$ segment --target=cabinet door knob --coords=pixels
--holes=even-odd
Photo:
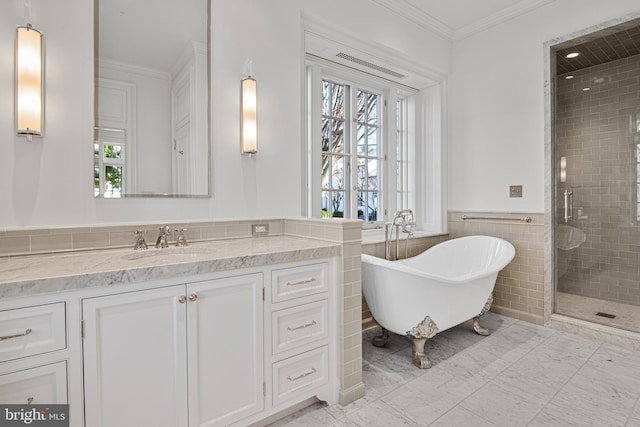
[[[185,295],[181,295],[178,299],[178,302],[181,303],[181,304],[186,302],[187,298]]]
[[[28,405],[31,405],[34,399],[33,397],[28,397],[27,402]]]
[[[189,295],[189,300],[193,302],[195,302],[198,298],[197,294],[193,293]]]

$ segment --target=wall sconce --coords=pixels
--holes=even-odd
[[[241,153],[251,157],[257,153],[257,81],[250,76],[241,81]]]
[[[33,136],[42,136],[43,128],[43,61],[42,34],[28,23],[27,26],[18,26],[16,33],[15,56],[15,102],[16,132],[18,136],[26,136],[30,142]]]

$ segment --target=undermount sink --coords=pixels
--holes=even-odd
[[[121,258],[127,260],[135,260],[160,257],[177,258],[196,258],[215,253],[215,249],[211,248],[183,247],[169,247],[171,248],[157,249],[152,249],[137,251],[123,255]]]

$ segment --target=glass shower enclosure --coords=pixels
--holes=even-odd
[[[561,314],[640,333],[640,20],[634,20],[564,43],[555,49],[554,103],[555,189],[556,198],[555,227],[555,312]]]

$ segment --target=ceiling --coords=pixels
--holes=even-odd
[[[450,40],[458,40],[466,37],[552,2],[556,0],[372,0],[397,14]]]
[[[561,75],[582,69],[640,54],[640,18],[616,26],[610,27],[582,38],[560,45],[556,47],[556,74]],[[566,55],[573,52],[581,54],[575,58],[567,59]]]
[[[452,41],[459,40],[550,3],[556,0],[371,0],[396,14]],[[640,54],[640,19],[638,19],[599,31],[580,38],[563,43],[554,47],[556,51],[557,74],[562,74],[635,55]],[[576,59],[566,59],[565,55],[574,51],[581,53]]]
[[[98,15],[98,28],[99,56],[104,59],[160,71],[169,71],[191,41],[207,44],[207,25],[208,19],[207,0],[153,0],[153,8],[145,1],[118,0],[99,0]]]

